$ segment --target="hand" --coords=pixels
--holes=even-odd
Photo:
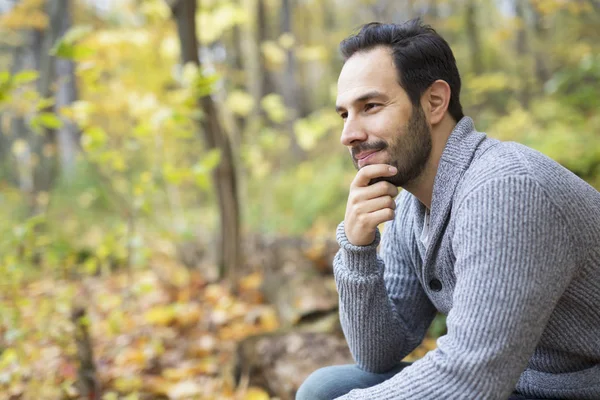
[[[350,243],[357,246],[363,246],[371,244],[375,238],[376,228],[380,223],[394,219],[396,205],[394,199],[398,193],[398,188],[389,182],[382,181],[369,185],[371,179],[382,177],[391,177],[397,173],[396,167],[385,164],[372,164],[364,167],[359,170],[351,185],[345,216],[344,225],[346,236]]]

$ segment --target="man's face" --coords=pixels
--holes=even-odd
[[[395,166],[399,171],[394,177],[373,180],[385,180],[397,186],[403,186],[417,178],[423,170],[431,152],[431,131],[421,106],[413,107],[408,96],[397,80],[397,73],[389,48],[379,47],[367,52],[357,53],[347,60],[342,69],[338,82],[337,112],[344,118],[344,127],[340,142],[349,148],[354,164],[358,170],[368,164],[387,164]]]

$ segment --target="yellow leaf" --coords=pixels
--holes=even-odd
[[[282,96],[275,94],[270,94],[261,99],[261,106],[266,113],[270,120],[276,123],[280,123],[284,122],[287,117],[287,109],[283,100]]]
[[[259,289],[262,283],[263,279],[262,273],[256,272],[242,278],[239,284],[241,292],[242,291],[254,290]]]
[[[121,352],[116,356],[115,361],[116,365],[121,365],[134,366],[143,368],[146,365],[147,357],[143,350],[143,349],[130,348]]]
[[[171,382],[162,377],[149,375],[144,377],[144,389],[152,394],[166,396],[171,385]]]
[[[192,326],[196,324],[201,319],[202,315],[202,308],[198,304],[192,303],[182,304],[176,307],[176,314],[175,318],[179,326]]]
[[[102,400],[118,400],[118,393],[114,392],[115,391],[112,391],[105,393],[102,398]]]
[[[136,376],[132,376],[126,377],[121,376],[121,377],[116,378],[113,385],[118,391],[126,393],[135,391],[143,389],[143,383],[141,378]]]
[[[124,158],[121,154],[117,153],[115,153],[113,158],[112,161],[112,166],[115,171],[123,172],[126,168],[127,167],[126,162]]]
[[[295,40],[294,36],[290,33],[288,32],[284,32],[279,38],[279,43],[282,48],[287,50],[291,49],[294,45],[295,44]]]
[[[144,318],[148,323],[157,325],[166,326],[170,324],[174,321],[176,317],[176,313],[174,308],[169,306],[159,306],[152,309],[145,313]]]
[[[299,60],[308,62],[313,61],[326,61],[329,54],[325,46],[318,45],[316,46],[304,46],[299,48],[296,54]]]
[[[251,111],[254,106],[254,100],[252,96],[246,92],[237,90],[231,93],[226,100],[226,104],[229,109],[234,113],[241,116],[247,116]]]
[[[194,82],[198,79],[199,74],[199,70],[197,65],[192,62],[189,62],[184,65],[182,73],[182,79],[184,86],[188,87],[192,86]]]
[[[273,331],[279,328],[279,323],[276,311],[272,307],[268,307],[260,317],[260,323],[262,328],[266,331]]]
[[[159,52],[162,58],[175,60],[179,57],[180,53],[180,47],[178,39],[175,35],[167,35],[163,40],[160,46]]]
[[[244,397],[245,400],[269,400],[270,398],[267,392],[261,388],[253,386],[248,388]]]
[[[7,348],[3,353],[0,359],[0,367],[5,368],[9,366],[9,365],[17,362],[18,360],[18,355],[15,349],[11,348]]]
[[[216,304],[220,300],[224,298],[229,297],[229,293],[225,287],[215,283],[216,284],[210,284],[205,287],[204,292],[205,300],[212,304]]]
[[[279,68],[281,66],[285,63],[286,57],[285,51],[276,43],[273,41],[264,41],[261,46],[261,50],[269,66],[275,69]]]

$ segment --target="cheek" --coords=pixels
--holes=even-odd
[[[368,123],[368,128],[369,132],[376,135],[389,142],[393,139],[402,128],[406,125],[407,119],[405,119],[403,115],[396,110],[395,112],[388,112],[386,110],[373,115],[372,115]]]

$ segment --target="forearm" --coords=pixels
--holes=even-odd
[[[340,321],[351,351],[358,365],[367,371],[382,372],[391,368],[399,362],[420,343],[433,315],[433,311],[430,305],[425,305],[426,313],[431,314],[431,318],[427,319],[420,315],[423,310],[418,308],[420,287],[405,286],[402,296],[415,299],[413,305],[404,304],[400,313],[392,299],[401,297],[388,292],[384,278],[384,262],[377,256],[376,249],[379,237],[378,233],[374,243],[368,246],[352,246],[345,238],[343,231],[343,223],[338,230],[338,238],[341,248],[334,261],[334,272],[340,300]],[[413,296],[409,296],[412,290],[418,292]]]

